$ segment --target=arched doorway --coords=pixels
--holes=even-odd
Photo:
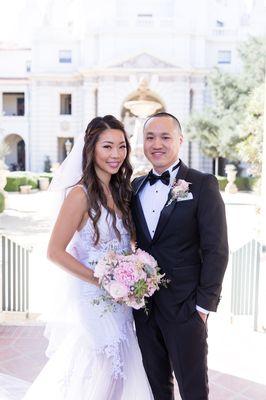
[[[124,124],[130,139],[132,150],[132,161],[134,168],[142,172],[147,168],[149,168],[149,165],[143,154],[143,125],[147,117],[148,117],[156,112],[161,112],[165,111],[165,107],[159,96],[150,90],[147,80],[143,79],[139,82],[139,86],[136,91],[130,94],[123,103],[121,113],[121,118]]]
[[[125,125],[125,126],[130,137],[132,137],[134,133],[134,129],[136,124],[136,119],[144,119],[144,120],[155,112],[161,112],[165,111],[165,107],[160,97],[156,94],[149,90],[148,87],[144,88],[144,92],[146,89],[146,93],[142,93],[141,95],[139,89],[129,95],[124,101],[122,106],[121,115],[121,119]],[[142,115],[138,115],[134,114],[132,108],[128,107],[128,102],[141,102],[141,100],[147,103],[139,106],[141,108],[145,108]],[[158,108],[149,107],[149,103],[159,103]]]
[[[9,148],[9,152],[6,156],[5,158],[5,162],[10,170],[13,171],[18,170],[25,171],[25,143],[23,139],[20,135],[15,134],[11,134],[7,136],[6,136],[4,140],[4,141],[7,145]]]

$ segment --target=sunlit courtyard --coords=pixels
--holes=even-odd
[[[40,314],[45,311],[45,307],[49,293],[49,279],[46,273],[48,267],[45,255],[46,247],[50,229],[48,204],[50,194],[45,191],[37,191],[28,195],[13,193],[8,195],[8,205],[5,211],[0,217],[1,232],[16,242],[31,250],[30,255],[29,319],[19,313],[5,313],[5,319],[2,324],[0,330],[1,357],[0,372],[9,374],[28,381],[33,381],[47,360],[44,353],[48,342],[43,336],[44,324]],[[220,307],[217,313],[211,313],[208,321],[209,341],[209,365],[210,399],[217,400],[233,400],[237,399],[262,400],[266,394],[264,361],[266,356],[265,316],[263,305],[263,296],[260,300],[258,330],[254,331],[254,315],[232,315],[231,308],[231,293],[232,289],[231,274],[232,265],[230,263],[226,274]],[[259,197],[255,194],[245,193],[239,193],[235,195],[223,194],[226,206],[231,254],[256,236],[259,223],[258,207],[257,206]],[[245,230],[239,230],[239,222],[245,218]]]

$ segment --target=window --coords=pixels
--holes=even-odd
[[[231,64],[231,51],[229,50],[219,50],[218,53],[218,64]]]
[[[145,26],[152,25],[153,23],[153,14],[149,12],[146,13],[144,12],[137,14],[137,25],[141,26]]]
[[[3,93],[3,115],[8,116],[24,116],[25,112],[25,97],[24,93]]]
[[[71,94],[61,94],[60,97],[60,114],[63,115],[71,115],[72,113]]]
[[[59,63],[71,63],[72,61],[72,54],[71,50],[60,50],[59,53]]]

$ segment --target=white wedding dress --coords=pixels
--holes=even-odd
[[[67,283],[67,289],[62,296],[60,290],[53,311],[54,315],[46,327],[46,334],[50,339],[47,353],[49,360],[35,381],[29,386],[25,382],[4,375],[0,375],[0,400],[133,400],[152,400],[153,396],[142,364],[142,360],[135,333],[131,308],[119,305],[107,311],[107,305],[102,302],[98,305],[92,304],[93,300],[98,298],[104,293],[100,288],[60,271]],[[98,259],[110,249],[120,252],[130,249],[130,238],[121,220],[117,217],[117,227],[121,234],[121,241],[118,240],[112,227],[111,218],[104,208],[98,223],[100,238],[98,244],[94,246],[94,230],[90,218],[80,231],[75,233],[70,245],[68,251],[84,265],[89,268],[93,268]]]

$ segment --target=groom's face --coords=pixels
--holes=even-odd
[[[177,124],[172,118],[168,117],[154,117],[149,120],[146,124],[144,130],[144,153],[147,158],[153,166],[156,172],[160,174],[169,168],[177,159],[179,155],[179,150],[181,145],[183,141],[183,137],[178,128]]]

